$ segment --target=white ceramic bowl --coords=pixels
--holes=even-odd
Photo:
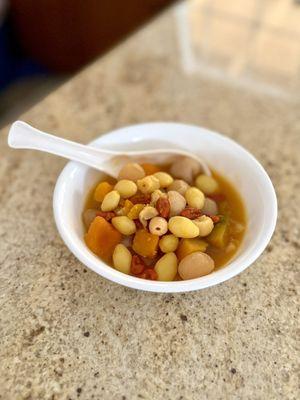
[[[219,134],[200,127],[176,123],[148,123],[121,128],[94,140],[91,144],[98,147],[112,149],[127,150],[166,147],[178,147],[192,152],[199,155],[211,166],[232,181],[239,191],[245,203],[248,216],[248,224],[243,242],[237,254],[226,266],[206,276],[186,281],[162,282],[145,280],[124,274],[105,264],[87,248],[83,239],[84,229],[81,216],[88,191],[101,177],[100,172],[75,162],[69,162],[60,174],[55,189],[53,202],[55,219],[60,235],[72,253],[84,264],[98,274],[110,280],[135,289],[157,292],[183,292],[206,288],[227,280],[238,274],[254,262],[264,250],[270,240],[276,225],[277,213],[277,204],[276,195],[272,184],[266,172],[256,159],[247,151],[235,142]]]

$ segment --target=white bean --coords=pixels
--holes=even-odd
[[[195,181],[196,186],[205,194],[208,195],[215,193],[219,190],[219,185],[217,181],[212,177],[205,175],[202,174],[198,176]]]
[[[189,206],[194,208],[201,209],[204,205],[205,198],[204,194],[197,188],[195,187],[191,187],[186,191],[185,196],[185,198]]]
[[[205,199],[204,205],[202,209],[202,211],[204,214],[213,215],[217,215],[218,213],[218,208],[217,203],[213,200],[207,197]]]
[[[83,216],[83,220],[86,227],[88,229],[93,220],[96,218],[98,211],[99,210],[93,209],[88,209],[84,211]]]
[[[120,194],[115,190],[112,191],[106,194],[101,205],[101,210],[105,212],[108,211],[112,211],[116,209],[119,203],[120,199]]]
[[[130,180],[124,179],[117,182],[117,183],[114,188],[114,189],[118,191],[121,197],[126,199],[135,195],[137,191],[137,187],[136,183]]]
[[[201,167],[199,163],[195,160],[188,157],[184,157],[177,159],[171,166],[170,171],[171,175],[177,178],[182,179],[188,183],[192,183],[194,176],[200,172],[201,171]]]
[[[185,217],[179,216],[175,216],[171,218],[170,219],[168,225],[169,229],[176,237],[183,238],[193,238],[199,236],[199,228],[189,219]]]
[[[113,226],[122,234],[128,236],[136,232],[136,226],[133,220],[132,220],[126,216],[119,216],[112,218],[112,220],[111,221]]]
[[[165,172],[157,172],[152,175],[154,176],[159,180],[160,186],[161,188],[165,188],[171,185],[173,181],[173,177],[169,174]]]
[[[183,258],[180,262],[178,268],[178,272],[181,278],[184,280],[194,279],[208,274],[212,272],[214,268],[214,260],[207,254],[199,251],[190,254]]]
[[[132,256],[129,250],[122,244],[118,244],[115,248],[113,254],[113,260],[114,268],[121,272],[126,273],[124,274],[129,274],[131,266]]]
[[[179,192],[175,191],[169,191],[168,194],[167,194],[170,205],[170,217],[175,216],[181,213],[181,211],[185,208],[186,204],[186,200],[185,199]]]
[[[173,281],[177,273],[177,263],[178,265],[176,254],[172,252],[166,254],[159,259],[156,264],[154,268],[158,276],[158,280],[161,281]]]
[[[177,249],[179,243],[179,239],[175,236],[173,234],[169,234],[162,237],[159,242],[159,246],[162,252],[166,253],[173,252]]]
[[[134,181],[138,181],[136,180],[141,179],[145,176],[145,172],[144,170],[139,164],[135,163],[129,163],[125,165],[124,165],[120,171],[118,176],[118,180],[126,179]]]
[[[184,196],[186,192],[189,187],[188,183],[183,180],[177,179],[173,181],[173,183],[169,186],[168,187],[167,191],[176,191],[180,193],[180,194]]]
[[[212,231],[214,227],[214,223],[213,223],[212,219],[207,216],[203,215],[193,220],[193,222],[199,229],[199,236],[204,237],[209,235]]]

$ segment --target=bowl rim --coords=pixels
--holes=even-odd
[[[101,260],[86,247],[84,241],[82,246],[77,245],[83,242],[76,240],[73,236],[64,226],[61,207],[63,199],[64,189],[66,177],[81,165],[77,162],[71,161],[66,164],[59,176],[56,183],[53,196],[53,205],[54,217],[59,234],[71,252],[75,255],[78,260],[98,274],[109,280],[131,288],[146,291],[165,293],[186,292],[202,289],[216,285],[230,279],[239,274],[253,263],[262,253],[270,241],[276,226],[277,216],[277,202],[276,193],[270,178],[264,168],[254,156],[242,146],[232,139],[214,131],[196,125],[173,122],[145,122],[147,123],[134,124],[121,127],[99,136],[88,144],[90,145],[97,144],[110,135],[117,135],[132,128],[137,129],[151,126],[155,127],[162,126],[170,128],[174,127],[187,128],[195,128],[205,133],[213,136],[220,141],[226,142],[235,147],[253,162],[257,170],[265,181],[266,187],[269,191],[269,195],[272,200],[270,205],[271,209],[272,220],[268,222],[268,226],[264,226],[264,234],[262,238],[257,238],[252,245],[245,253],[241,253],[238,262],[234,259],[225,266],[214,273],[193,280],[165,282],[159,281],[150,281],[125,274],[116,270]]]

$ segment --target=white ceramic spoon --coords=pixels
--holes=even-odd
[[[199,162],[205,175],[212,175],[205,162],[193,154],[185,151],[174,149],[160,149],[140,151],[127,151],[124,153],[116,151],[105,150],[90,146],[84,145],[48,134],[37,129],[22,121],[16,121],[11,126],[8,137],[8,145],[13,148],[33,149],[42,151],[61,156],[74,161],[77,161],[101,171],[113,177],[117,177],[119,171],[124,164],[131,161],[140,162],[165,163],[169,163],[179,156],[184,156],[189,157]]]

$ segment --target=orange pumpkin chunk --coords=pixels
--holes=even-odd
[[[141,166],[144,170],[146,175],[151,175],[157,172],[161,171],[161,169],[155,165],[150,163],[145,163],[141,164]]]
[[[160,236],[154,235],[143,229],[137,231],[134,237],[133,243],[132,247],[135,252],[142,257],[153,258],[156,256],[158,247],[159,237]]]
[[[176,251],[176,254],[179,261],[186,257],[188,255],[195,252],[202,251],[200,252],[205,252],[208,245],[205,241],[199,238],[193,238],[191,239],[181,239],[178,247]]]
[[[106,261],[110,261],[115,247],[122,240],[122,235],[108,222],[102,217],[97,216],[93,221],[90,226],[86,235],[85,236],[85,240],[86,244],[91,251]]]
[[[94,199],[99,202],[102,202],[104,198],[109,192],[113,190],[113,185],[107,182],[102,182],[98,184],[94,192]]]

